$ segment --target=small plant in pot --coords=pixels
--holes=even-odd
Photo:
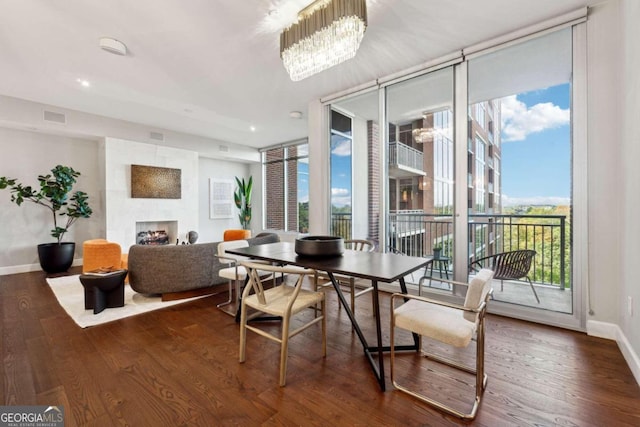
[[[434,259],[440,259],[441,255],[442,248],[442,244],[438,243],[433,246],[433,255]]]
[[[13,178],[0,177],[0,190],[8,188],[11,192],[11,201],[19,206],[26,201],[40,205],[51,211],[53,222],[53,228],[51,234],[58,242],[38,245],[38,252],[41,268],[48,273],[58,273],[68,270],[72,263],[75,250],[75,242],[62,242],[65,234],[78,218],[90,218],[92,210],[88,202],[89,197],[85,192],[79,191],[72,192],[72,188],[80,174],[71,167],[58,165],[51,169],[51,174],[37,176],[41,188],[37,189],[24,185]]]

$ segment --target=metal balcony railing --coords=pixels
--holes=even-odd
[[[420,151],[399,142],[391,142],[389,145],[389,166],[403,166],[422,171],[424,168],[423,153]]]
[[[522,249],[532,249],[537,252],[529,276],[533,282],[555,286],[563,290],[571,287],[570,273],[570,250],[566,215],[558,215],[470,214],[469,218],[468,231],[469,241],[467,250],[469,263],[476,259],[498,253]],[[411,256],[429,256],[433,254],[433,246],[442,245],[442,255],[453,259],[453,216],[449,214],[436,214],[419,211],[399,211],[390,213],[388,220],[390,233],[389,247]],[[332,233],[348,238],[351,234],[351,214],[334,214],[332,218]]]

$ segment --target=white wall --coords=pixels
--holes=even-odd
[[[79,219],[65,236],[64,241],[81,242],[86,239],[104,235],[104,207],[100,199],[101,180],[99,174],[98,140],[49,135],[30,131],[13,130],[0,127],[0,176],[16,178],[24,184],[39,187],[37,176],[49,173],[52,168],[59,164],[72,167],[81,174],[74,189],[84,191],[89,195],[89,203],[95,212],[90,219]],[[50,211],[41,206],[26,202],[20,207],[10,202],[10,190],[0,190],[0,274],[8,274],[39,269],[36,246],[41,243],[48,243],[56,241],[50,235],[50,231],[53,227]],[[76,244],[76,257],[80,257],[82,249],[81,244]]]
[[[253,217],[251,223],[252,230],[256,230],[260,223],[260,219],[257,215],[261,209],[262,205],[257,203],[256,195],[260,192],[260,187],[256,179],[256,173],[250,172],[249,165],[242,163],[201,158],[200,162],[198,178],[199,194],[199,210],[200,224],[197,230],[199,237],[198,242],[208,242],[221,241],[225,229],[241,228],[237,209],[234,205],[232,217],[228,219],[211,219],[209,213],[209,183],[210,179],[228,180],[234,180],[233,188],[236,189],[235,177],[248,179],[250,175],[253,173],[254,186],[254,190],[252,200],[252,209]]]
[[[587,26],[587,40],[588,117],[587,121],[588,143],[588,182],[589,256],[588,267],[590,291],[593,313],[587,320],[617,323],[620,286],[622,275],[621,252],[620,240],[625,231],[621,221],[624,202],[620,190],[623,179],[620,161],[624,158],[621,136],[620,74],[621,68],[619,47],[621,40],[618,1],[611,1],[598,5],[590,10]]]
[[[106,221],[106,239],[120,244],[123,252],[128,252],[128,248],[136,242],[136,222],[154,222],[177,221],[177,236],[170,235],[170,242],[174,243],[174,239],[185,240],[188,231],[199,230],[198,153],[191,151],[107,137],[104,142],[105,162],[105,182],[103,187],[105,191]],[[131,198],[131,164],[181,169],[181,199]]]
[[[624,202],[621,225],[622,230],[620,243],[622,280],[618,294],[619,326],[628,340],[636,355],[640,355],[640,284],[637,271],[640,257],[640,190],[637,185],[640,181],[640,170],[638,166],[640,157],[640,72],[640,27],[637,23],[640,19],[640,3],[636,0],[623,0],[621,9],[623,42],[622,47],[623,66],[621,83],[623,88],[622,105],[622,145],[624,154],[621,160],[623,166],[622,187],[619,196]],[[628,312],[628,297],[632,298],[632,316]],[[636,372],[636,378],[640,380]]]

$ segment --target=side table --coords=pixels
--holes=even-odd
[[[441,279],[444,272],[447,280],[449,280],[448,269],[450,261],[450,258],[445,256],[441,256],[437,258],[433,258],[429,264],[425,269],[425,276],[419,280],[419,285],[418,294],[421,295],[421,291],[422,285],[423,280],[428,278],[429,282],[429,286],[430,288],[433,278],[434,266],[437,270]],[[430,270],[430,275],[426,277],[427,270]]]
[[[85,309],[93,309],[94,314],[98,314],[106,308],[120,307],[124,306],[124,281],[128,271],[122,270],[116,272],[104,275],[100,275],[80,274],[80,280],[84,288]]]

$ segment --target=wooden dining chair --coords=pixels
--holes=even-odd
[[[451,284],[468,288],[463,305],[450,303],[419,296],[397,293],[393,294],[391,300],[391,321],[390,344],[391,380],[396,388],[440,410],[463,419],[471,419],[475,418],[487,380],[484,370],[484,320],[488,301],[492,293],[491,283],[494,273],[488,269],[482,269],[467,283],[442,280]],[[423,352],[426,357],[435,361],[475,375],[475,397],[471,411],[464,412],[415,390],[419,387],[409,387],[396,380],[395,328],[405,329],[419,336],[419,351],[421,351],[422,337],[428,337],[449,346],[461,348],[468,347],[475,335],[476,345],[476,366],[472,367],[439,355]],[[463,379],[451,378],[453,383],[463,383]],[[402,377],[406,379],[417,374],[413,372]],[[396,307],[397,301],[401,299],[407,301]],[[411,369],[416,370],[415,366],[411,365]]]
[[[241,266],[245,268],[249,277],[249,281],[242,294],[240,328],[240,341],[239,360],[241,364],[246,360],[246,331],[250,330],[264,337],[280,343],[281,347],[280,356],[279,385],[284,386],[286,382],[286,374],[288,347],[289,339],[320,321],[322,325],[322,349],[323,357],[326,357],[326,339],[325,296],[323,292],[301,289],[305,277],[314,277],[314,270],[297,267],[278,266],[268,265],[246,261],[242,261]],[[250,325],[247,321],[264,314],[282,318],[281,332],[280,336],[274,335],[256,326]],[[310,308],[314,309],[319,303],[321,307],[321,314],[317,315],[294,330],[291,330],[291,318],[305,309]],[[265,290],[260,275],[265,272],[269,272],[274,275],[285,275],[289,278],[281,284]],[[247,313],[249,308],[256,310],[251,314]],[[293,287],[285,282],[295,281]]]
[[[356,290],[355,277],[336,274],[334,276],[340,286],[347,288],[350,295],[350,304],[351,310],[355,315],[355,299],[374,290],[374,288],[370,285]],[[344,241],[345,249],[349,249],[358,251],[373,252],[375,249],[375,243],[365,239],[349,239]],[[316,275],[314,282],[316,290],[324,288],[332,288],[332,284],[327,275],[319,272]]]

